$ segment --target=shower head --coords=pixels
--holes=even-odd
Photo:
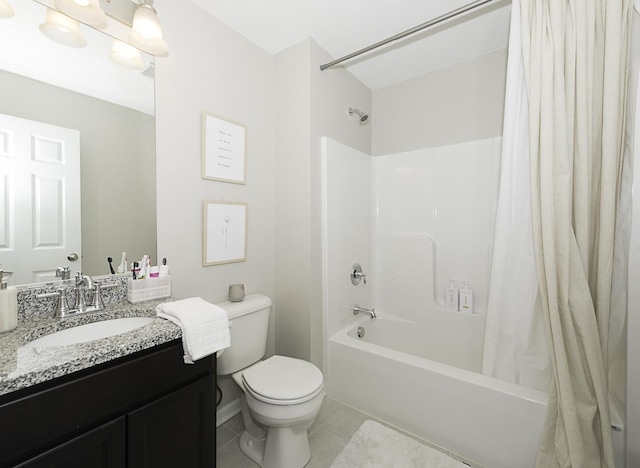
[[[358,114],[360,123],[365,123],[368,119],[368,115],[362,111],[359,110],[355,108],[354,108],[349,107],[349,115],[353,117],[353,114]]]

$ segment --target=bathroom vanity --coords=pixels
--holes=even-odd
[[[149,325],[123,334],[85,343],[41,349],[24,347],[25,343],[42,334],[43,329],[53,331],[51,327],[66,327],[75,325],[53,319],[21,324],[16,330],[0,335],[0,467],[79,467],[152,467],[209,468],[215,466],[215,426],[214,387],[217,361],[213,355],[190,365],[184,364],[180,328],[166,320],[156,319]],[[93,321],[125,316],[155,315],[155,303],[109,307],[100,317],[84,317],[81,321]]]

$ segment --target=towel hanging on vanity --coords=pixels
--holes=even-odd
[[[208,302],[199,297],[163,303],[156,307],[157,316],[172,322],[181,327],[185,363],[191,364],[195,361],[230,346],[230,338],[228,318],[225,311],[218,306]]]

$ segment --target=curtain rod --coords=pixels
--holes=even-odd
[[[322,71],[333,66],[382,46],[420,31],[424,29],[432,26],[481,6],[495,0],[478,0],[468,4],[412,28],[362,49],[320,66],[320,70]]]

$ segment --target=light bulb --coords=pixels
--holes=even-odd
[[[13,17],[15,13],[13,8],[7,0],[0,0],[0,18],[9,18]]]
[[[114,39],[111,54],[108,56],[116,63],[127,68],[139,70],[145,67],[142,59],[140,50],[136,49],[136,48],[117,39]]]
[[[78,48],[86,46],[86,40],[82,35],[80,29],[80,24],[75,20],[55,10],[47,9],[45,22],[39,26],[40,31],[49,38],[56,42],[66,46]]]
[[[168,47],[163,38],[161,26],[155,10],[150,3],[143,2],[136,9],[133,20],[132,30],[129,37],[129,42],[133,45],[153,55],[165,55],[168,51]]]
[[[86,24],[99,28],[103,28],[107,26],[106,15],[99,4],[99,0],[55,0],[54,4],[60,11]]]

